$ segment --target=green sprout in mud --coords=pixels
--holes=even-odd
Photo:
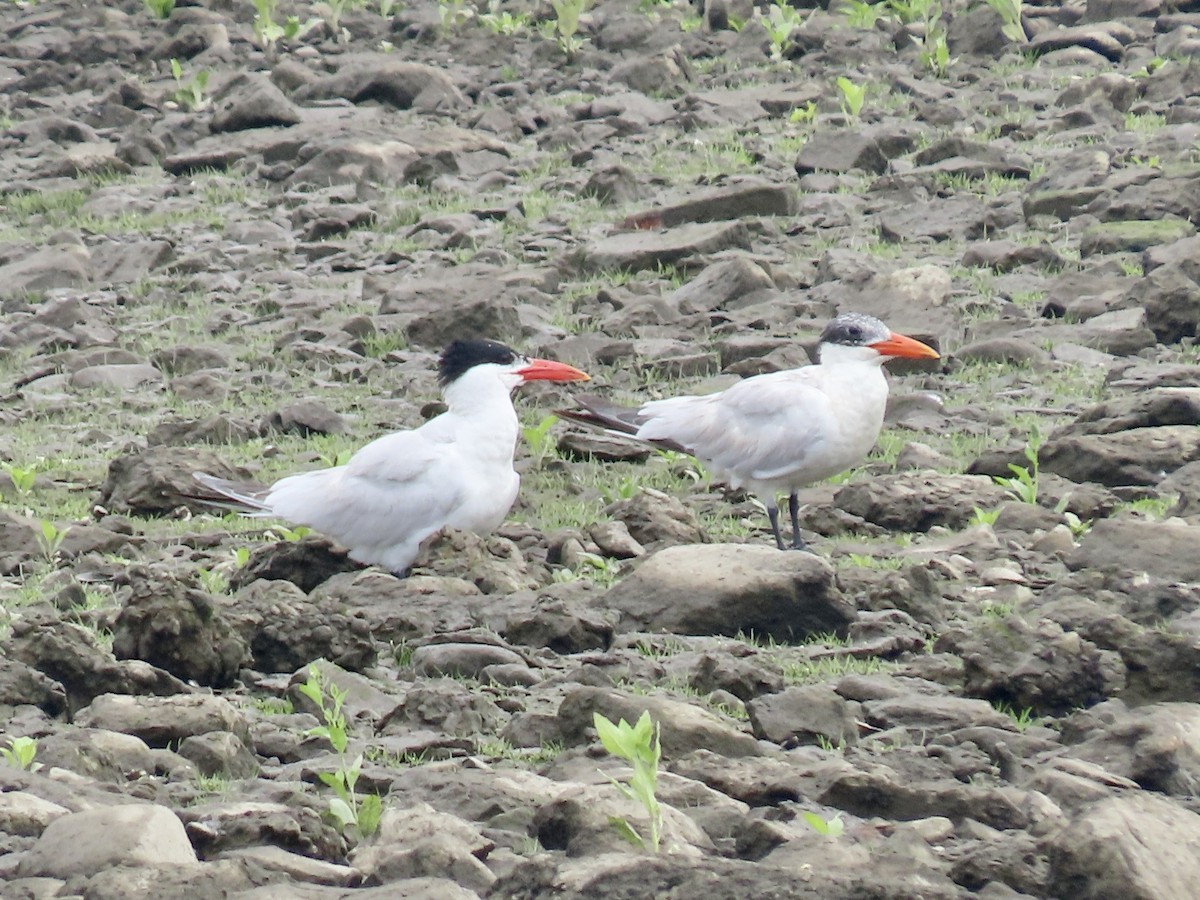
[[[308,729],[306,734],[327,740],[338,757],[338,766],[334,771],[317,773],[320,780],[334,791],[335,796],[329,800],[329,812],[344,834],[368,837],[377,830],[383,811],[381,798],[375,793],[359,797],[355,789],[363,762],[362,753],[351,760],[348,755],[349,733],[343,708],[347,693],[335,684],[328,682],[316,665],[310,665],[306,682],[298,687],[299,691],[318,707],[323,725]]]
[[[197,111],[206,107],[210,101],[205,95],[210,75],[209,70],[202,70],[185,82],[182,65],[178,59],[172,58],[170,62],[171,71],[177,86],[173,94],[174,101],[182,108],[191,111]]]
[[[175,6],[175,0],[143,0],[145,8],[156,18],[161,20],[165,20],[169,18]]]
[[[1008,39],[1016,43],[1024,43],[1027,39],[1022,20],[1022,0],[985,0],[988,4],[1002,19],[1001,33]]]
[[[27,496],[31,493],[35,483],[37,469],[36,464],[22,467],[12,463],[0,463],[0,467],[9,477],[17,493],[23,497]]]
[[[660,729],[647,712],[643,712],[636,725],[630,726],[623,718],[616,725],[599,713],[594,713],[593,722],[603,747],[612,755],[628,761],[634,768],[628,785],[612,780],[614,784],[629,798],[641,804],[648,817],[647,835],[643,836],[623,817],[610,817],[610,824],[630,843],[657,853],[660,845],[663,822],[662,811],[656,796],[658,769],[661,756]]]
[[[1023,451],[1025,457],[1030,465],[1024,467],[1009,462],[1008,469],[1013,473],[1012,477],[993,476],[994,482],[1004,488],[1009,495],[1020,502],[1031,504],[1037,504],[1039,485],[1039,452],[1043,439],[1038,428],[1033,425]]]
[[[25,771],[35,771],[42,766],[35,762],[37,751],[37,740],[27,736],[17,736],[9,739],[9,747],[0,749],[0,756],[7,765]]]
[[[770,55],[772,59],[781,59],[791,48],[793,44],[791,37],[796,30],[803,26],[806,20],[800,11],[783,0],[776,0],[762,19],[762,24],[767,33],[770,44]]]
[[[588,6],[588,0],[551,0],[551,6],[555,14],[555,19],[543,23],[538,29],[544,37],[555,42],[568,60],[572,60],[583,45],[583,40],[578,34],[581,16]]]
[[[866,93],[866,86],[857,84],[844,76],[839,76],[836,80],[836,85],[842,97],[842,108],[844,113],[851,117],[858,117],[864,105]]]

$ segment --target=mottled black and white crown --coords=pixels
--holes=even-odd
[[[881,320],[868,315],[856,313],[847,313],[838,316],[830,321],[821,333],[820,344],[835,344],[845,346],[867,346],[877,342],[886,340],[892,335],[890,330]]]

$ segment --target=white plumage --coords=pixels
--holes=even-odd
[[[365,445],[344,465],[290,475],[266,487],[229,481],[198,472],[195,478],[218,494],[237,502],[249,515],[276,517],[312,528],[344,544],[355,561],[378,565],[398,574],[408,569],[425,538],[446,526],[483,533],[492,531],[504,520],[518,493],[519,478],[512,464],[519,426],[510,391],[530,380],[576,381],[588,378],[583,372],[560,363],[523,357],[490,340],[453,343],[442,356],[441,371],[448,411],[413,430],[388,434]]]
[[[819,364],[747,378],[724,391],[702,396],[682,396],[648,402],[635,410],[615,406],[597,398],[578,398],[586,413],[568,412],[567,417],[590,424],[600,424],[646,441],[680,448],[696,457],[734,488],[745,488],[760,497],[767,509],[778,547],[784,547],[778,524],[777,496],[787,493],[793,529],[792,547],[800,548],[797,490],[857,465],[871,452],[882,426],[889,388],[881,364],[894,357],[937,358],[937,352],[919,341],[891,332],[882,322],[869,316],[847,314],[833,319],[821,334]]]

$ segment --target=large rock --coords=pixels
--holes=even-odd
[[[929,472],[904,472],[850,484],[838,491],[834,499],[836,505],[843,510],[886,528],[911,532],[925,532],[937,524],[957,530],[963,528],[972,520],[975,508],[990,509],[1007,499],[1006,493],[989,478],[971,475],[946,475]]]
[[[1200,581],[1200,527],[1179,522],[1157,522],[1126,519],[1105,519],[1095,523],[1066,560],[1067,567],[1073,570],[1105,570],[1124,569],[1149,573],[1160,579],[1188,582]]]
[[[495,846],[494,842],[485,838],[475,826],[455,816],[437,810],[424,802],[410,806],[388,808],[381,819],[378,832],[369,842],[357,848],[351,858],[355,866],[373,883],[392,883],[410,878],[426,876],[448,877],[464,887],[484,893],[496,879],[483,861]]]
[[[121,456],[111,462],[97,502],[110,511],[130,512],[142,515],[165,515],[182,506],[197,512],[212,511],[212,506],[195,498],[201,489],[193,474],[197,471],[235,480],[247,480],[251,473],[230,466],[209,450],[194,448],[159,446]]]
[[[134,804],[95,809],[63,816],[52,821],[18,865],[18,875],[68,878],[78,875],[92,875],[100,870],[116,866],[148,866],[173,867],[198,863],[197,857],[179,819],[165,807],[146,804]]]
[[[1128,900],[1160,900],[1193,897],[1200,880],[1200,816],[1172,801],[1150,793],[1133,793],[1101,801],[1081,814],[1049,840],[1051,894],[1081,900],[1107,900],[1118,897]]]
[[[1032,626],[1019,617],[1012,616],[1003,620],[984,620],[969,633],[950,633],[941,640],[963,659],[963,689],[966,694],[995,702],[1004,702],[1019,710],[1030,708],[1040,714],[1060,714],[1076,707],[1092,705],[1118,692],[1125,684],[1125,667],[1116,651],[1101,649],[1075,632],[1065,630],[1055,622],[1044,620]]]
[[[621,611],[620,630],[661,631],[699,635],[735,635],[740,632],[783,640],[797,640],[815,633],[834,632],[843,634],[855,615],[854,605],[838,592],[831,566],[812,554],[743,545],[672,546],[651,556],[601,598],[603,607]]]
[[[221,687],[230,685],[248,656],[246,643],[226,619],[213,597],[163,572],[152,573],[143,567],[129,571],[129,592],[114,625],[113,653],[120,659],[140,659],[157,666],[180,678],[208,686]]]
[[[216,731],[233,732],[244,741],[249,741],[248,725],[243,714],[226,699],[208,695],[186,695],[170,697],[136,697],[113,694],[98,696],[77,718],[77,724],[107,729],[137,736],[153,747],[164,747],[187,737]]]
[[[593,727],[593,714],[598,712],[615,723],[622,719],[634,724],[643,712],[648,712],[660,729],[662,752],[666,758],[676,757],[698,748],[706,748],[727,757],[760,756],[765,752],[753,737],[735,729],[715,715],[697,706],[651,695],[647,696],[626,694],[619,691],[581,686],[569,692],[560,705],[558,716],[563,734],[575,740],[582,740]]]
[[[1147,428],[1138,428],[1110,434],[1067,436],[1050,440],[1039,451],[1040,468],[1080,483],[1092,481],[1111,487],[1129,485],[1153,485],[1159,482],[1165,472],[1171,472],[1189,462],[1200,459],[1200,429],[1193,426],[1166,425]]]
[[[185,693],[190,690],[185,683],[163,670],[142,661],[131,660],[118,662],[110,653],[99,645],[94,634],[83,627],[51,617],[36,616],[14,623],[11,637],[5,648],[8,654],[47,676],[62,686],[66,693],[68,711],[73,712],[103,693],[164,695]]]

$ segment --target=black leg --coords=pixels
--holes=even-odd
[[[798,519],[799,505],[797,494],[793,492],[789,494],[789,511],[792,529],[792,549],[798,550],[802,550],[806,549],[806,545],[801,537]]]
[[[779,550],[784,550],[785,546],[781,534],[779,526],[779,510],[777,505],[772,501],[766,508],[775,540]]]

